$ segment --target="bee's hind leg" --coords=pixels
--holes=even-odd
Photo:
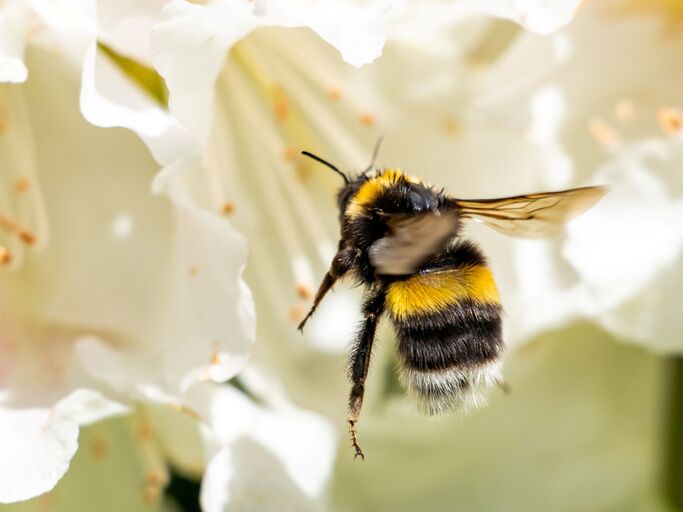
[[[364,460],[364,455],[358,443],[356,426],[362,406],[365,388],[365,383],[370,363],[372,347],[379,318],[383,312],[385,301],[385,290],[381,289],[372,291],[363,304],[364,319],[358,336],[349,359],[349,376],[352,386],[349,397],[348,422],[352,445],[355,451],[354,459],[359,456]]]

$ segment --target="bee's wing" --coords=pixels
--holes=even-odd
[[[468,200],[454,199],[453,203],[460,209],[460,214],[465,218],[470,218],[481,221],[500,232],[510,236],[530,238],[539,238],[551,236],[557,233],[562,225],[591,207],[607,192],[605,187],[594,186],[554,192],[541,193],[496,199],[478,200]]]
[[[457,232],[459,225],[459,217],[455,210],[446,210],[439,212],[431,212],[419,214],[382,214],[388,229],[386,236],[374,242],[369,251],[370,261],[379,274],[390,275],[402,275],[414,273],[425,260],[441,249]]]

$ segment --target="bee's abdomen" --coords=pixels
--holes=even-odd
[[[425,412],[434,414],[449,408],[471,408],[483,403],[486,390],[501,382],[498,358],[503,347],[501,318],[502,312],[497,289],[491,273],[478,250],[472,244],[466,243],[451,248],[446,254],[439,256],[439,267],[390,284],[387,290],[386,306],[397,332],[397,351],[402,364],[400,377],[406,387],[417,396],[420,408]]]

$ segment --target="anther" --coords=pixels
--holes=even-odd
[[[305,307],[298,305],[291,308],[288,315],[290,320],[293,323],[297,324],[303,319],[306,312]]]
[[[220,347],[219,343],[216,341],[214,341],[210,363],[213,366],[217,366],[221,364]]]
[[[657,113],[657,119],[662,130],[669,135],[679,132],[683,127],[683,112],[678,109],[670,107],[663,107]]]
[[[108,454],[109,444],[106,439],[101,437],[97,437],[99,438],[94,439],[92,443],[91,447],[93,454],[96,459],[102,459]]]
[[[619,137],[615,130],[604,121],[598,118],[594,118],[588,121],[588,130],[597,142],[606,147],[613,147],[619,143]]]
[[[342,93],[340,89],[338,88],[334,87],[330,89],[329,88],[328,94],[329,98],[333,101],[339,101],[342,97]]]
[[[232,202],[227,202],[222,205],[221,209],[221,213],[224,215],[229,215],[235,212],[235,204]]]
[[[448,136],[457,136],[461,131],[461,126],[457,119],[451,118],[447,118],[442,121],[442,129],[444,133]]]
[[[635,114],[635,107],[632,101],[625,99],[620,99],[615,105],[614,109],[616,118],[621,122],[627,122],[632,120]]]
[[[368,113],[365,113],[361,115],[360,120],[362,124],[368,127],[373,126],[375,123],[375,118],[372,114]]]
[[[286,95],[280,90],[278,90],[275,95],[273,105],[275,116],[278,121],[284,121],[287,117],[289,113],[289,101]]]
[[[12,260],[12,256],[10,252],[7,248],[0,246],[0,265],[6,265],[10,264]]]
[[[25,192],[29,189],[30,185],[30,181],[26,178],[20,178],[14,182],[14,189],[16,193],[21,193]]]
[[[36,240],[34,235],[30,232],[22,227],[14,221],[5,215],[0,214],[0,228],[4,229],[9,232],[14,234],[23,242],[29,245],[34,244]]]
[[[2,135],[6,133],[9,125],[6,110],[3,104],[0,101],[0,135]]]
[[[296,285],[296,290],[299,297],[304,300],[308,300],[312,297],[313,293],[310,287],[305,284],[301,283],[300,283]]]
[[[298,156],[298,152],[292,148],[290,147],[285,147],[282,154],[284,159],[288,161],[292,161],[295,160]]]

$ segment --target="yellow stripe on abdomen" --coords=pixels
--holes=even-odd
[[[470,265],[464,267],[415,275],[403,281],[394,282],[390,284],[387,291],[386,302],[388,310],[395,318],[399,319],[416,314],[435,313],[465,300],[471,300],[481,303],[497,304],[500,302],[498,290],[492,274],[488,268],[482,265]]]

